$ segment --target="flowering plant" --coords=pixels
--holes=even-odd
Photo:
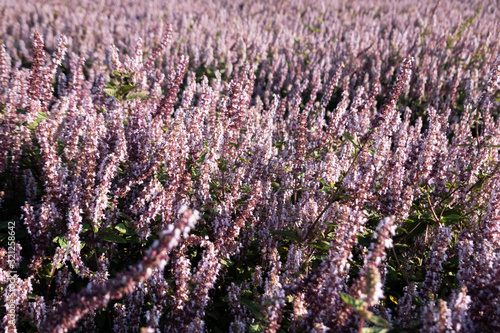
[[[57,1],[0,4],[3,19],[0,28],[0,282],[3,304],[0,314],[5,332],[128,331],[161,332],[345,332],[494,332],[500,330],[500,200],[499,155],[500,65],[499,10],[494,2],[480,1],[482,6],[449,1],[413,3],[301,1],[204,1],[83,1],[67,4]]]

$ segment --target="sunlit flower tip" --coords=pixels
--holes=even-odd
[[[393,244],[393,242],[392,238],[388,238],[384,240],[384,244],[386,248],[392,248]]]
[[[179,208],[178,213],[178,214],[182,214],[188,210],[188,206],[187,205],[183,205]]]

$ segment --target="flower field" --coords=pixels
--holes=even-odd
[[[465,1],[299,0],[183,0],[61,0],[27,1],[0,0],[0,325],[5,332],[454,332],[500,332],[500,3],[496,0]]]

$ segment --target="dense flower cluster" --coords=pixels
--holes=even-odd
[[[0,286],[2,304],[14,304],[14,318],[2,306],[0,323],[6,332],[66,332],[71,330],[97,332],[195,332],[212,331],[247,332],[381,332],[390,328],[410,332],[500,332],[500,11],[497,1],[329,1],[325,0],[255,1],[162,1],[100,0],[24,2],[0,1]],[[15,246],[9,248],[9,222],[15,224]]]

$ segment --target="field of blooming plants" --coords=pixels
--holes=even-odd
[[[0,259],[1,327],[9,332],[500,332],[500,1],[263,0],[159,1],[78,0],[0,1]]]

